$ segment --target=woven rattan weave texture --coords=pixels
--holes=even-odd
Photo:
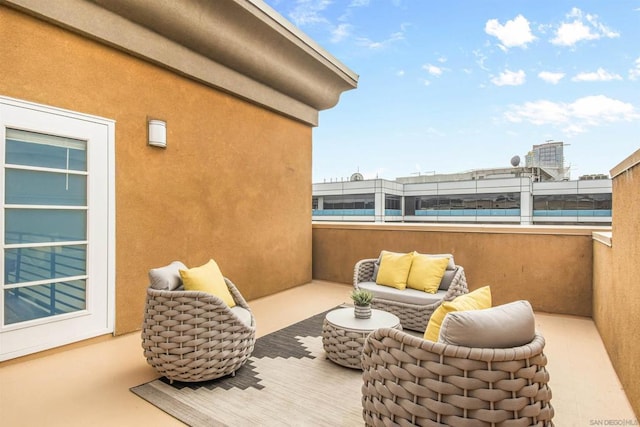
[[[252,313],[250,327],[242,322],[221,299],[208,293],[193,291],[174,291],[156,290],[148,287],[142,332],[142,345],[147,362],[168,379],[187,382],[204,381],[232,374],[244,364],[253,351],[255,340],[255,321]],[[233,283],[225,278],[226,283],[237,305],[250,311],[249,306]]]
[[[463,267],[456,265],[455,275],[445,295],[442,300],[435,303],[423,305],[406,303],[375,297],[371,304],[372,308],[378,309],[392,313],[399,317],[403,328],[417,331],[424,332],[431,316],[436,309],[441,305],[443,301],[450,301],[460,295],[468,293],[468,287]],[[354,287],[358,289],[358,283],[373,281],[374,266],[377,259],[364,259],[357,262],[354,268]]]
[[[369,426],[408,425],[465,427],[503,426],[507,427],[532,426],[553,426],[552,420],[554,411],[550,403],[551,392],[548,386],[549,376],[546,370],[547,360],[543,352],[545,342],[543,336],[537,335],[531,343],[519,347],[502,349],[470,348],[427,341],[397,330],[382,328],[372,333],[365,342],[362,361],[363,371],[362,404],[365,423]]]

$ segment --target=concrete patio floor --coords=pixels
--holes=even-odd
[[[158,376],[153,369],[147,365],[142,352],[139,333],[133,333],[47,354],[43,357],[31,357],[0,365],[0,424],[4,426],[177,426],[183,424],[130,392],[129,388],[154,379]],[[560,427],[606,425],[638,425],[638,421],[629,404],[592,320],[587,318],[540,313],[536,313],[537,328],[546,339],[545,352],[548,358],[548,368],[553,396],[551,402],[555,409],[555,425]],[[350,286],[331,282],[314,281],[308,284],[249,302],[257,320],[259,337],[345,302],[349,302]],[[268,419],[262,425],[274,425]]]

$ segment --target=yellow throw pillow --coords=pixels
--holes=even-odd
[[[216,296],[223,300],[229,307],[234,307],[236,304],[226,284],[223,276],[216,262],[212,259],[203,265],[186,270],[179,270],[180,275],[184,285],[185,290],[198,291],[206,292]]]
[[[440,285],[449,261],[449,257],[438,258],[414,252],[414,254],[407,282],[407,287],[410,288],[423,291],[430,293],[436,293]]]
[[[450,312],[482,309],[491,308],[492,303],[490,286],[485,286],[468,293],[457,297],[451,301],[445,301],[436,309],[430,318],[424,335],[424,339],[436,342],[438,339],[441,326],[445,316]]]
[[[386,251],[382,251],[380,265],[376,281],[377,284],[393,287],[399,289],[405,289],[413,257],[413,253],[398,253]]]

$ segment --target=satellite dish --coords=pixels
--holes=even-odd
[[[362,174],[358,173],[353,173],[350,178],[350,181],[361,181],[364,179]]]
[[[510,162],[513,167],[515,167],[519,166],[521,160],[519,156],[517,155],[513,157],[512,157]]]

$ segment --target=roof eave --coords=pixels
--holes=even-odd
[[[226,1],[192,0],[185,2],[170,0],[58,0],[49,3],[38,0],[0,0],[4,3],[169,69],[173,71],[311,125],[317,125],[319,111],[335,106],[343,92],[357,87],[358,76],[267,5],[262,0],[234,0]]]

